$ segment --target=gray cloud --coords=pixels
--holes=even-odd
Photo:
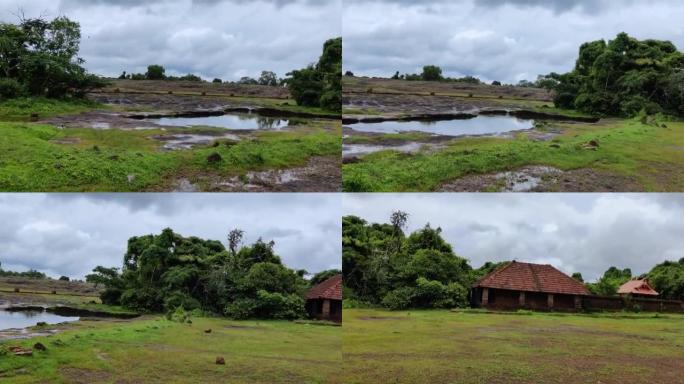
[[[589,280],[598,279],[609,266],[628,267],[636,274],[645,273],[656,264],[666,260],[678,260],[684,256],[684,195],[672,194],[553,194],[531,195],[501,194],[384,194],[380,195],[363,194],[343,196],[343,212],[360,216],[371,222],[386,222],[392,211],[399,209],[410,213],[409,232],[418,229],[428,222],[443,229],[443,235],[459,255],[470,259],[473,266],[478,267],[487,261],[515,260],[551,264],[568,273],[580,272]]]
[[[80,23],[82,30],[81,55],[86,61],[85,66],[92,72],[109,76],[117,76],[124,70],[131,72],[144,72],[149,64],[163,64],[168,74],[177,75],[193,72],[207,79],[217,77],[227,80],[236,80],[243,76],[257,77],[262,70],[272,70],[282,77],[289,71],[316,61],[320,55],[324,40],[341,35],[341,0],[259,0],[255,1],[233,0],[156,0],[148,1],[118,0],[36,0],[29,2],[18,0],[0,0],[0,21],[16,21],[15,13],[22,8],[27,17],[65,15]]]
[[[351,0],[344,2],[343,12],[345,49],[344,56],[344,68],[360,75],[389,76],[397,70],[403,73],[417,73],[426,64],[440,65],[448,76],[475,75],[488,81],[497,80],[514,83],[522,79],[534,79],[539,74],[568,71],[574,66],[579,46],[586,41],[614,38],[619,32],[625,31],[641,39],[652,38],[672,40],[679,48],[684,47],[684,25],[678,21],[684,19],[684,6],[676,0],[656,0],[647,2],[600,0],[543,1],[539,0],[448,0],[413,1],[403,0]]]
[[[120,266],[128,237],[160,232],[164,227],[170,227],[182,235],[220,240],[225,243],[226,232],[236,227],[246,231],[245,243],[251,243],[261,236],[267,241],[274,240],[276,251],[288,266],[313,272],[340,267],[341,204],[339,195],[327,194],[0,194],[0,244],[0,261],[4,269],[19,270],[36,269],[57,277],[63,275],[81,278],[97,265]]]

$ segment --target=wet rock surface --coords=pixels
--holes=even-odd
[[[634,179],[601,170],[590,169],[586,168],[577,170],[565,171],[556,168],[544,166],[527,166],[517,170],[483,175],[470,175],[443,184],[437,191],[444,192],[612,192],[616,191],[635,192],[643,190],[639,183]]]
[[[215,192],[335,192],[341,191],[341,159],[337,157],[312,157],[308,162],[306,166],[287,169],[279,169],[247,172],[246,174],[227,177],[223,177],[209,174],[188,176],[182,177],[173,181],[171,188],[174,192],[206,191]]]

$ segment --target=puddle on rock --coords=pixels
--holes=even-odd
[[[198,190],[197,185],[196,185],[192,183],[187,179],[184,178],[179,180],[175,183],[175,187],[173,191],[174,192],[197,192]]]
[[[91,124],[91,127],[94,129],[105,130],[110,129],[110,123],[106,122],[95,122]]]
[[[533,190],[539,186],[545,177],[560,176],[563,172],[560,170],[552,167],[540,166],[532,166],[516,171],[503,172],[496,175],[495,178],[500,181],[504,181],[506,183],[500,192],[528,192]]]
[[[216,116],[190,117],[166,117],[151,119],[147,120],[159,125],[164,126],[184,127],[203,126],[216,127],[237,130],[279,130],[289,126],[289,120],[284,118],[262,116],[257,114],[245,113],[234,113]]]
[[[382,145],[354,144],[343,144],[342,150],[343,158],[362,156],[381,151],[390,150],[406,153],[416,153],[424,147],[428,147],[434,149],[438,147],[438,145],[425,143],[411,142],[405,144],[396,146]]]
[[[173,134],[171,135],[161,135],[153,136],[151,138],[164,142],[163,148],[167,150],[179,150],[190,149],[199,145],[208,145],[220,139],[226,139],[236,141],[241,141],[239,136],[230,134],[218,136],[191,134]]]
[[[563,175],[563,171],[556,168],[545,166],[528,166],[517,170],[493,174],[475,175],[465,176],[445,184],[438,190],[442,192],[482,192],[486,191],[509,192],[529,192],[541,190],[545,190],[548,186],[553,184]]]
[[[379,133],[424,132],[435,135],[450,136],[469,136],[498,135],[515,131],[527,130],[534,127],[534,120],[525,119],[521,119],[511,116],[485,116],[481,115],[468,119],[441,120],[433,121],[420,120],[414,121],[387,121],[374,123],[366,122],[355,123],[349,125],[353,130],[362,132]]]

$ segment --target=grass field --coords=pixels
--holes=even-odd
[[[33,357],[23,357],[10,355],[0,356],[0,382],[21,384],[26,383],[289,383],[338,383],[341,366],[341,329],[337,327],[312,325],[281,321],[233,321],[217,318],[192,318],[192,324],[182,324],[161,318],[147,317],[135,320],[119,320],[81,321],[60,327],[61,331],[56,335],[25,340],[0,342],[0,348],[17,345],[30,348],[38,341],[47,347],[46,351],[34,351]],[[218,365],[214,362],[219,355],[225,359],[225,365]]]
[[[535,313],[500,313],[433,311],[406,311],[396,312],[366,309],[344,309],[343,339],[344,383],[571,383],[640,383],[667,384],[684,383],[684,316],[644,314],[634,315],[575,315]]]
[[[28,122],[31,111],[40,111],[41,118],[62,114],[76,113],[101,107],[90,103],[69,103],[42,100],[33,103],[26,108],[18,108],[16,102],[0,103],[0,154],[0,191],[134,191],[167,190],[174,188],[169,184],[180,177],[192,179],[225,178],[243,175],[247,172],[303,166],[314,156],[339,156],[341,145],[340,125],[336,122],[317,121],[286,131],[271,131],[255,132],[252,138],[228,145],[218,140],[216,146],[199,146],[190,150],[166,151],[160,149],[163,143],[151,137],[174,131],[156,129],[136,130],[73,128],[60,129],[54,126]],[[226,132],[220,129],[201,128],[202,134]],[[206,159],[213,154],[219,154],[220,162],[210,162]],[[182,133],[193,133],[193,129],[183,129]]]
[[[448,143],[444,149],[409,154],[388,150],[364,156],[360,161],[343,165],[343,189],[350,192],[367,191],[434,191],[444,183],[467,175],[482,174],[512,170],[528,165],[543,165],[556,167],[565,171],[583,168],[590,168],[609,172],[634,181],[645,191],[680,191],[684,189],[684,122],[664,122],[665,126],[652,124],[644,124],[637,119],[631,120],[614,119],[598,124],[557,124],[562,132],[550,142],[533,140],[526,134],[519,134],[513,139],[491,138],[486,137],[458,139]],[[601,145],[593,150],[589,150],[583,146],[593,140]],[[416,137],[408,137],[402,139],[411,140]]]

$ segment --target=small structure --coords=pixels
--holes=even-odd
[[[658,292],[653,289],[650,285],[647,280],[643,279],[635,279],[627,282],[618,288],[618,295],[624,296],[631,295],[632,297],[651,298],[657,298]]]
[[[510,310],[517,309],[548,310],[564,310],[571,311],[581,309],[583,297],[588,296],[589,292],[584,284],[563,273],[550,265],[533,264],[513,261],[485,276],[473,285],[471,297],[471,304],[476,307]]]
[[[322,320],[328,320],[338,322],[342,322],[342,274],[331,277],[310,289],[306,295],[306,309],[310,317]]]

